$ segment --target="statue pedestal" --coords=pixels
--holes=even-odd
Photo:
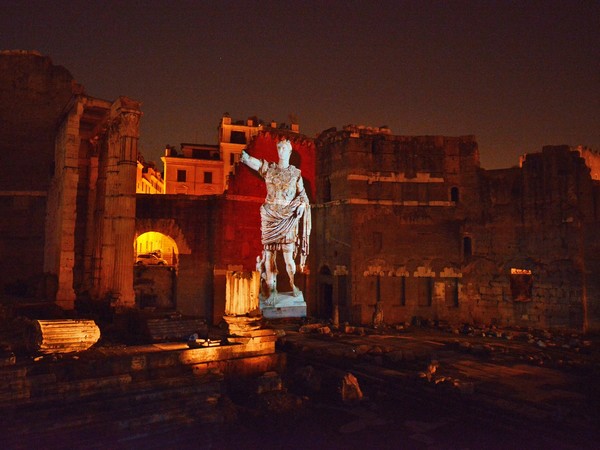
[[[296,297],[290,292],[279,292],[273,302],[273,297],[266,299],[261,295],[260,297],[260,308],[264,317],[268,319],[279,318],[295,318],[306,317],[307,313],[307,306],[301,291]]]

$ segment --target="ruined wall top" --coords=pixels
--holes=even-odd
[[[83,92],[82,86],[76,83],[68,70],[61,66],[53,65],[51,59],[35,51],[9,50],[0,52],[0,123],[4,125],[0,127],[0,167],[12,169],[3,171],[3,175],[0,179],[0,190],[21,190],[42,191],[48,189],[54,162],[54,142],[57,123],[73,96]]]
[[[371,127],[351,125],[345,125],[342,130],[337,130],[337,128],[333,127],[322,132],[317,136],[317,141],[321,143],[330,143],[352,139],[383,139],[386,141],[405,142],[406,143],[413,142],[421,144],[431,144],[438,147],[442,147],[448,144],[476,144],[476,137],[472,135],[456,136],[456,137],[436,135],[423,135],[419,136],[399,135],[393,135],[387,126],[379,127]]]
[[[29,55],[38,56],[42,57],[43,56],[39,51],[33,50],[0,50],[0,55],[5,55],[9,56],[16,55]]]
[[[398,171],[411,174],[419,172],[434,174],[441,177],[443,173],[473,173],[481,168],[478,146],[473,135],[453,137],[443,136],[408,136],[392,135],[387,127],[372,129],[349,126],[340,131],[335,128],[323,131],[314,141],[319,150],[318,155],[323,173],[335,170],[383,171]]]
[[[520,169],[527,168],[537,167],[541,161],[547,161],[553,159],[559,159],[563,165],[560,169],[565,170],[564,164],[569,160],[577,160],[581,158],[585,164],[590,170],[590,177],[595,180],[600,180],[600,154],[592,149],[583,146],[573,147],[566,145],[549,145],[543,147],[541,152],[529,153],[522,155],[519,160],[519,165]]]
[[[590,174],[592,179],[595,180],[600,181],[600,153],[591,149],[587,147],[582,146],[578,146],[576,150],[585,161],[587,166],[590,168]]]
[[[344,126],[343,129],[345,132],[349,132],[351,137],[359,137],[362,135],[381,135],[379,134],[387,135],[391,135],[391,130],[386,126],[376,127],[372,127],[361,125],[354,125],[350,124]]]

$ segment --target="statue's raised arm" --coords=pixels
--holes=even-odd
[[[242,151],[240,161],[252,169],[256,171],[258,171],[260,168],[262,164],[261,160],[258,159],[251,156],[243,150]]]

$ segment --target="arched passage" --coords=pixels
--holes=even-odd
[[[144,254],[153,253],[166,261],[168,265],[177,266],[179,251],[177,244],[171,237],[156,231],[150,231],[141,234],[135,239],[134,246],[134,252],[136,257],[140,254]]]
[[[138,307],[142,309],[147,308],[167,310],[173,310],[176,306],[177,269],[179,258],[179,249],[174,239],[158,231],[147,231],[137,236],[134,241],[134,253],[136,257],[136,264],[134,268],[134,290]]]

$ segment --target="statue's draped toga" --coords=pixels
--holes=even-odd
[[[311,229],[311,219],[309,202],[304,188],[298,189],[298,182],[301,178],[301,171],[292,165],[282,169],[276,164],[262,160],[259,172],[265,180],[267,191],[267,196],[260,210],[261,222],[262,243],[265,250],[276,251],[292,251],[295,259],[299,247],[301,256],[300,267],[304,267],[309,250],[309,237]],[[299,225],[302,218],[302,234],[299,233]],[[304,209],[299,209],[302,204]]]
[[[282,140],[277,145],[279,163],[274,163],[252,157],[243,150],[240,161],[258,172],[265,179],[267,194],[264,202],[260,209],[263,256],[257,258],[257,271],[264,267],[264,278],[268,291],[266,297],[276,294],[277,275],[276,256],[277,252],[282,252],[293,293],[298,296],[299,292],[294,283],[294,276],[296,269],[295,259],[300,248],[300,268],[303,272],[309,251],[309,237],[311,230],[311,222],[310,205],[303,183],[300,170],[289,163],[289,159],[292,152],[292,146],[289,140]]]

